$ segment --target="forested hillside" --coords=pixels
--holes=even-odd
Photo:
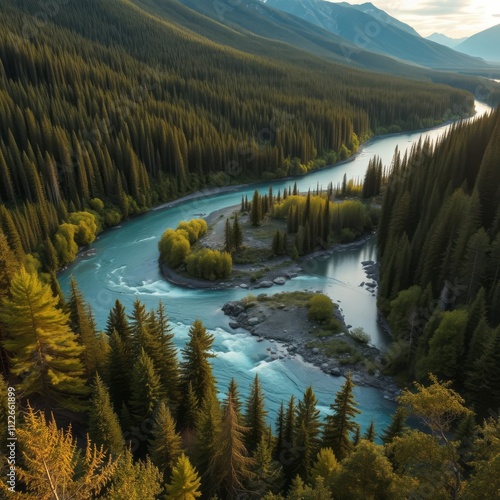
[[[8,2],[2,4],[0,40],[0,66],[3,77],[0,84],[0,159],[2,228],[14,252],[35,252],[47,271],[71,262],[78,246],[92,241],[98,231],[157,203],[204,186],[299,173],[315,167],[318,155],[328,155],[328,162],[350,153],[358,142],[381,128],[414,129],[472,109],[472,95],[445,87],[365,73],[332,64],[303,53],[294,62],[279,60],[283,51],[269,42],[266,56],[257,56],[209,41],[187,29],[153,17],[129,3],[97,0],[60,6],[44,23],[36,23],[37,6],[28,1]],[[293,171],[290,160],[297,157],[302,167]]]
[[[486,416],[500,406],[499,382],[500,378],[500,118],[500,110],[469,124],[457,124],[435,146],[422,141],[405,159],[396,154],[384,199],[378,237],[381,266],[380,304],[389,321],[394,339],[398,343],[390,360],[392,371],[408,370],[408,376],[423,380],[430,371],[454,382],[481,416]]]

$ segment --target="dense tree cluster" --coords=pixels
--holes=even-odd
[[[182,220],[175,230],[169,228],[163,234],[158,245],[160,253],[160,261],[171,267],[177,267],[184,263],[186,259],[190,254],[191,250],[191,245],[195,243],[198,239],[206,234],[208,227],[205,219],[193,219],[188,222]]]
[[[94,348],[81,334],[84,323],[78,314],[87,310],[87,323],[93,325],[92,314],[73,281],[65,313],[35,276],[22,269],[14,274],[8,298],[2,304],[7,335],[1,342],[9,354],[9,372],[0,373],[0,388],[6,388],[6,380],[18,389],[18,436],[17,489],[8,493],[6,482],[0,481],[0,490],[14,498],[51,498],[69,495],[78,500],[89,498],[151,500],[161,499],[238,498],[241,494],[253,499],[356,498],[407,498],[432,493],[432,498],[494,498],[499,490],[498,417],[491,418],[478,427],[460,395],[432,374],[430,384],[403,391],[391,425],[382,433],[382,444],[377,444],[377,432],[372,422],[362,436],[356,418],[359,413],[350,374],[333,400],[325,419],[321,415],[312,386],[306,389],[301,399],[282,404],[272,433],[265,405],[265,393],[256,374],[245,402],[241,400],[236,380],[232,379],[222,400],[217,399],[218,390],[210,361],[215,355],[212,350],[214,336],[207,332],[200,320],[194,322],[179,360],[163,304],[148,312],[137,300],[129,316],[118,300],[110,312],[105,332],[94,332],[94,342],[101,342],[98,359],[90,372],[84,370],[85,351]],[[47,366],[47,382],[40,383],[41,366],[25,363],[25,356],[38,350],[31,340],[37,334],[43,343],[43,321],[58,325],[58,346],[43,363]],[[17,330],[8,319],[26,305],[33,309],[35,322]],[[406,427],[405,421],[408,415],[422,422],[418,430]],[[68,417],[79,420],[75,430],[63,426]],[[5,423],[8,410],[4,404],[0,405],[0,420]],[[78,437],[82,431],[88,433],[84,449]],[[41,311],[40,302],[49,304]],[[0,466],[5,477],[4,461]]]
[[[497,389],[500,378],[499,352],[500,298],[500,150],[500,114],[498,110],[469,124],[457,124],[434,146],[426,140],[419,142],[404,159],[396,152],[383,203],[378,241],[381,263],[380,305],[387,315],[394,339],[398,344],[398,355],[391,356],[392,369],[396,371],[406,366],[410,375],[422,380],[430,370],[456,383],[483,417],[489,409],[500,406],[500,395]]]
[[[232,270],[232,260],[231,253],[205,248],[192,249],[191,245],[195,244],[199,238],[205,235],[208,229],[206,221],[202,219],[194,219],[188,222],[182,220],[175,230],[167,229],[164,233],[158,245],[160,253],[160,261],[173,268],[184,265],[188,273],[196,277],[211,280],[230,277]],[[241,228],[237,220],[230,230],[230,235],[226,234],[226,244],[236,242],[241,246],[242,238]]]

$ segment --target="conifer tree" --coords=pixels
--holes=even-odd
[[[489,409],[500,407],[500,372],[498,368],[500,361],[500,327],[497,327],[488,341],[483,354],[474,364],[473,370],[469,373],[465,383],[468,392],[471,396],[475,409],[480,417],[486,416]]]
[[[277,492],[281,490],[282,482],[280,474],[281,470],[280,464],[272,459],[272,446],[271,442],[272,438],[270,431],[264,436],[263,436],[256,449],[252,457],[254,462],[251,470],[251,474],[248,481],[249,489],[253,492],[255,496],[262,497],[264,493],[270,491]]]
[[[189,340],[182,352],[184,359],[181,366],[183,392],[184,396],[189,383],[191,383],[195,395],[198,401],[202,402],[205,397],[216,392],[215,385],[215,381],[209,359],[216,357],[210,350],[214,341],[214,336],[208,333],[200,320],[196,320],[191,327],[189,331]]]
[[[225,251],[231,253],[234,245],[233,244],[234,240],[233,235],[231,224],[228,218],[226,218],[225,230],[224,237],[224,247]]]
[[[164,396],[164,390],[161,384],[160,379],[155,370],[153,362],[143,349],[134,365],[131,378],[129,407],[134,425],[140,426],[142,422],[149,418],[151,418],[156,407]]]
[[[12,279],[10,290],[11,298],[3,300],[3,311],[0,315],[0,320],[5,327],[5,337],[2,344],[10,356],[10,371],[23,379],[19,385],[20,392],[23,396],[38,395],[43,397],[44,404],[51,408],[82,409],[79,397],[87,392],[83,377],[84,370],[80,358],[82,348],[78,343],[75,335],[68,326],[69,315],[57,308],[57,298],[53,296],[50,286],[42,284],[38,277],[27,272],[22,267]]]
[[[121,339],[125,351],[132,355],[132,341],[130,325],[129,325],[125,309],[121,302],[117,299],[114,306],[110,311],[107,321],[106,330],[107,335],[111,337],[111,336],[115,330]]]
[[[326,418],[324,433],[324,446],[332,448],[337,458],[341,460],[347,456],[352,448],[352,442],[349,434],[355,432],[359,427],[357,423],[352,419],[361,412],[357,409],[353,394],[353,384],[350,374],[347,375],[346,381],[336,396],[334,403],[329,406],[334,414],[329,414]]]
[[[395,412],[392,416],[392,421],[382,434],[381,438],[384,444],[390,444],[393,440],[393,439],[402,435],[406,429],[405,423],[407,418],[407,414],[406,410],[399,405]]]
[[[226,405],[230,397],[233,403],[234,410],[238,418],[238,423],[243,423],[242,405],[238,388],[238,385],[236,381],[233,376],[230,382],[228,388],[227,396],[224,401],[222,405]]]
[[[203,478],[204,490],[209,493],[214,493],[216,488],[213,475],[210,466],[211,462],[216,450],[217,443],[216,439],[221,427],[221,410],[220,405],[215,395],[205,398],[197,414],[196,423],[195,445],[194,449],[195,463],[198,470],[203,471]]]
[[[107,362],[105,371],[107,384],[109,388],[110,396],[114,406],[115,411],[120,411],[123,403],[127,402],[130,396],[130,385],[132,373],[131,358],[130,353],[125,347],[121,336],[114,330],[111,335],[109,341],[109,351],[107,357]]]
[[[248,455],[247,449],[244,444],[243,437],[247,429],[238,423],[231,398],[229,398],[222,417],[221,425],[217,433],[215,440],[214,452],[209,469],[217,490],[223,498],[230,500],[236,499],[237,495],[245,491],[244,481],[249,477],[251,468],[253,461]]]
[[[254,451],[264,435],[265,435],[267,427],[265,419],[266,419],[267,412],[264,407],[264,396],[258,375],[256,373],[253,383],[251,387],[249,396],[246,402],[245,424],[249,431],[245,435],[245,442],[247,450],[250,454]],[[237,415],[234,402],[232,402],[233,410]]]
[[[363,439],[368,440],[366,441],[374,442],[377,434],[375,429],[375,425],[373,421],[371,421],[369,426],[366,431],[363,437]]]
[[[278,460],[283,466],[283,473],[285,482],[284,487],[285,493],[289,488],[295,475],[295,464],[297,456],[295,445],[296,413],[295,397],[292,395],[289,401],[285,415],[284,426],[282,449],[279,452]]]
[[[176,431],[175,426],[175,422],[168,408],[162,400],[155,411],[151,438],[148,447],[149,455],[153,463],[160,471],[163,475],[165,479],[169,478],[175,463],[182,451],[182,446],[181,437]]]
[[[74,278],[72,277],[70,283],[70,297],[67,306],[70,313],[70,327],[77,336],[80,344],[83,348],[81,357],[85,370],[86,377],[89,378],[93,376],[96,370],[97,350],[97,339],[92,316],[92,312],[86,304]]]
[[[198,399],[194,391],[192,382],[189,382],[186,390],[182,397],[178,412],[178,421],[181,428],[185,430],[194,430],[197,424],[199,412],[202,405],[206,398],[201,403]]]
[[[113,411],[108,390],[98,374],[96,376],[92,388],[92,395],[90,403],[89,420],[89,434],[92,440],[99,446],[103,446],[105,450],[115,458],[123,452],[125,444],[117,414]]]
[[[240,250],[243,244],[243,231],[237,215],[236,213],[235,216],[233,223],[232,232],[232,241],[236,250]]]
[[[171,479],[166,487],[168,498],[172,500],[193,500],[201,496],[201,480],[195,468],[191,464],[188,458],[182,453],[178,458],[173,469]]]
[[[276,441],[273,455],[276,460],[280,460],[279,459],[280,454],[283,449],[285,425],[285,413],[283,400],[280,405],[276,422]]]
[[[310,474],[314,459],[319,449],[320,442],[319,437],[321,426],[320,417],[320,413],[316,406],[317,404],[317,399],[310,385],[304,393],[303,400],[298,401],[296,415],[295,445],[298,450],[296,464],[296,471],[301,477],[305,478]]]
[[[262,215],[261,198],[257,190],[255,190],[252,201],[251,206],[250,220],[252,225],[255,226],[259,226],[262,219]]]
[[[163,303],[160,301],[156,310],[150,313],[150,330],[152,335],[154,348],[151,356],[154,363],[162,385],[166,392],[167,402],[172,409],[176,409],[180,402],[181,397],[180,390],[180,377],[179,364],[177,356],[177,349],[174,342],[174,336]]]

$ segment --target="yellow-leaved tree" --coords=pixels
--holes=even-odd
[[[22,267],[11,279],[10,298],[3,300],[0,319],[6,330],[2,343],[8,354],[11,373],[22,378],[18,388],[20,396],[42,396],[44,407],[52,409],[66,408],[73,410],[81,410],[79,397],[87,392],[83,378],[84,369],[80,359],[83,348],[77,341],[77,337],[71,330],[68,324],[69,315],[58,308],[58,298],[53,296],[50,286],[42,283],[37,275],[29,273]]]
[[[48,424],[43,413],[35,411],[28,406],[23,425],[17,429],[17,435],[20,454],[16,467],[17,476],[23,487],[19,485],[14,492],[7,492],[5,481],[0,481],[0,490],[14,499],[52,500],[56,499],[87,500],[91,498],[95,498],[110,481],[115,473],[117,462],[106,458],[106,453],[102,448],[98,448],[87,439],[86,450],[82,453],[73,437],[71,429],[67,430],[58,429],[53,417]],[[23,489],[27,490],[21,493]]]

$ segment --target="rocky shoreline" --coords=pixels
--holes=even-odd
[[[227,302],[222,308],[225,314],[231,318],[229,325],[232,329],[242,328],[258,338],[258,341],[268,340],[277,346],[268,348],[270,361],[300,356],[304,361],[312,364],[331,376],[340,377],[351,373],[353,381],[356,385],[372,387],[382,391],[384,398],[394,401],[401,391],[392,378],[382,374],[379,369],[368,371],[362,363],[353,364],[344,364],[345,356],[341,354],[335,357],[328,357],[321,347],[310,347],[311,340],[322,341],[309,333],[317,327],[314,322],[308,319],[306,309],[278,304],[276,308],[269,307],[263,301],[268,295],[260,294],[256,303],[249,303],[245,301]],[[382,362],[382,354],[375,346],[358,344],[347,333],[338,333],[332,337],[352,344],[360,352],[365,359],[373,360],[374,364],[380,366]],[[334,317],[348,330],[338,305],[335,305]],[[326,343],[330,337],[322,340]]]

